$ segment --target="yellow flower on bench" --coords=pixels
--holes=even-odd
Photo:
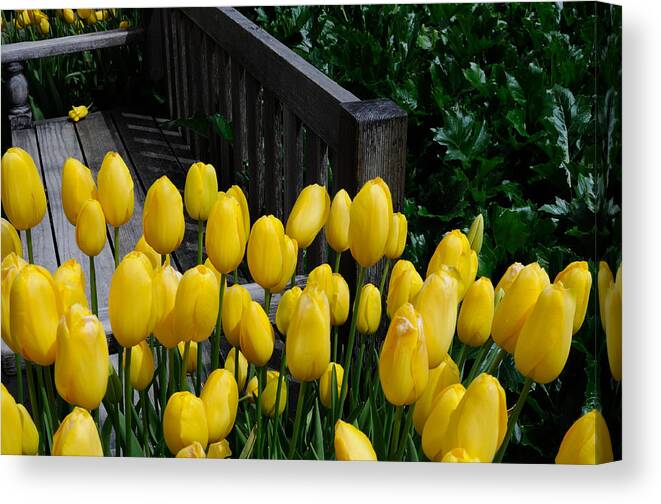
[[[77,122],[81,119],[85,118],[88,114],[88,108],[83,105],[78,106],[72,106],[72,109],[69,111],[68,116],[73,122]]]

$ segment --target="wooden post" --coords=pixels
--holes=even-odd
[[[7,101],[9,108],[8,113],[10,129],[12,130],[29,128],[32,124],[32,116],[30,107],[28,103],[29,92],[27,79],[23,73],[24,66],[22,62],[14,61],[7,64],[3,65],[3,70],[5,82],[5,91],[7,94]]]

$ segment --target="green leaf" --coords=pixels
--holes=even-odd
[[[484,71],[480,67],[477,63],[471,62],[469,68],[463,70],[464,77],[466,78],[471,85],[479,91],[483,90],[486,83],[486,76]]]
[[[321,423],[319,408],[319,402],[317,398],[315,398],[315,403],[314,416],[315,414],[314,443],[313,448],[318,456],[318,460],[324,460],[324,446],[323,433]]]
[[[214,131],[218,134],[224,139],[230,143],[233,143],[233,128],[232,123],[225,118],[219,113],[214,113],[208,117],[210,123]]]
[[[247,459],[251,457],[252,453],[256,440],[256,426],[254,426],[250,432],[249,436],[245,443],[244,447],[239,456],[240,459]]]
[[[510,95],[514,101],[520,105],[525,105],[526,101],[523,90],[521,86],[516,78],[510,74],[506,72],[505,74],[507,87],[509,91]]]
[[[451,160],[468,161],[477,157],[486,147],[489,140],[489,136],[486,130],[486,121],[478,122],[472,114],[463,112],[457,108],[452,111],[444,114],[444,126],[441,128],[433,128],[435,142],[447,147],[446,160]]]
[[[493,223],[493,227],[494,239],[498,245],[505,248],[508,252],[512,254],[520,250],[527,241],[532,231],[531,224],[533,219],[530,207],[521,207],[523,208],[501,209]]]
[[[554,204],[546,204],[541,206],[539,210],[550,214],[556,216],[562,216],[568,214],[570,211],[569,203],[565,200],[561,198],[556,196]]]
[[[513,109],[507,112],[506,117],[510,123],[521,136],[525,137],[529,136],[526,130],[525,117],[525,111],[517,108],[518,109]]]

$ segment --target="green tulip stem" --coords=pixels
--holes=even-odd
[[[143,421],[143,443],[144,453],[146,457],[150,457],[149,435],[148,404],[147,393],[146,389],[140,390],[140,396],[141,406]]]
[[[188,390],[186,375],[187,375],[186,371],[190,350],[191,342],[190,340],[185,342],[182,364],[180,372],[180,384],[179,389],[183,391],[184,390]],[[201,353],[201,349],[197,349],[200,351]]]
[[[201,388],[202,377],[203,363],[202,357],[203,355],[202,349],[202,345],[200,342],[199,346],[198,351],[196,355],[196,364],[195,387],[195,393],[199,396]]]
[[[522,409],[525,403],[533,381],[531,378],[526,378],[522,389],[513,411],[509,418],[507,430],[501,446],[496,454],[494,458],[494,462],[501,462],[508,445]]]
[[[502,348],[498,348],[498,349],[487,368],[487,373],[494,376],[501,362],[505,356],[505,352]]]
[[[120,248],[119,225],[118,227],[114,227],[114,261],[115,269],[119,266]]]
[[[158,349],[159,361],[159,395],[161,417],[165,408],[165,404],[167,399],[167,349],[162,346]]]
[[[485,357],[494,344],[492,340],[483,344],[472,366],[465,383],[466,386],[470,384],[477,375]]]
[[[263,366],[256,369],[258,388],[258,393],[256,402],[257,406],[256,428],[257,434],[257,445],[256,456],[258,459],[262,457],[262,439],[264,435],[262,423],[262,394],[265,387],[263,371],[266,368]]]
[[[407,438],[412,426],[412,412],[410,406],[405,413],[406,417],[404,428],[400,437],[399,447],[398,448],[395,459],[397,461],[402,461],[407,443]]]
[[[197,260],[197,264],[203,264],[203,243],[204,227],[204,223],[202,220],[198,220],[198,237]]]
[[[167,254],[161,254],[160,256],[160,260],[161,266],[165,265],[167,258]]]
[[[43,410],[43,414],[45,415],[47,424],[43,425],[47,436],[48,446],[52,448],[52,442],[51,433],[54,426],[52,414],[52,410],[49,399],[48,399],[43,377],[42,367],[38,365],[35,366],[36,371],[38,386],[42,396]]]
[[[335,261],[333,272],[338,273],[339,271],[342,253],[341,250],[340,252],[336,252],[336,256]]]
[[[333,362],[337,362],[337,358],[338,338],[339,326],[334,326],[333,329],[333,343],[332,360]]]
[[[225,290],[223,287],[226,283],[227,274],[221,274],[219,301],[218,315],[217,318],[215,334],[212,341],[211,362],[211,371],[213,371],[219,367],[220,342],[222,329],[222,308]],[[238,356],[238,348],[237,350],[237,358]],[[238,366],[236,366],[236,367],[238,371]],[[238,377],[237,379],[237,385],[238,383]]]
[[[22,357],[19,353],[15,353],[15,363],[17,376],[18,400],[19,403],[23,404],[24,402],[23,374],[23,361]]]
[[[132,432],[131,424],[132,422],[132,412],[133,392],[130,379],[131,363],[131,355],[132,347],[125,348],[125,359],[124,368],[125,378],[124,382],[125,422],[125,437],[126,449],[125,456],[131,456]]]
[[[98,316],[98,304],[97,297],[96,278],[95,267],[94,256],[89,256],[90,285],[90,294],[92,313],[96,316]]]
[[[403,412],[404,406],[395,406],[395,413],[388,455],[388,460],[394,460],[398,448],[400,431],[401,417]]]
[[[120,389],[123,389],[124,377],[123,366],[124,352],[124,348],[120,345],[118,345],[118,361],[117,370],[118,376],[120,383]],[[124,406],[121,400],[118,408],[120,412],[124,413]]]
[[[99,406],[92,411],[94,422],[96,426],[97,430],[100,430],[100,406]]]
[[[235,352],[234,357],[235,357],[234,370],[234,375],[237,386],[240,390],[239,377],[240,356],[239,351],[240,353],[240,347],[236,347],[234,348]]]
[[[455,361],[457,366],[459,370],[460,379],[463,374],[463,368],[466,357],[467,352],[466,351],[466,345],[460,342],[458,345],[459,347],[455,357]]]
[[[49,404],[51,409],[51,416],[56,412],[55,407],[55,397],[53,381],[51,371],[52,368],[49,366],[43,368],[43,372],[45,376],[45,380],[47,395],[49,400]],[[57,418],[54,415],[53,418]]]
[[[169,358],[168,369],[169,367],[169,377],[168,392],[167,397],[169,397],[176,392],[177,387],[175,379],[175,367],[177,347],[169,348],[168,354]]]
[[[28,251],[28,256],[29,262],[30,264],[34,264],[33,248],[32,241],[31,233],[31,229],[26,229],[28,230],[25,230],[27,245]]]
[[[38,401],[34,382],[33,367],[31,362],[26,359],[25,361],[26,373],[30,403],[32,412],[32,416],[39,431],[39,442],[43,449],[44,437],[44,432],[41,420],[41,413]]]
[[[289,447],[288,454],[288,459],[292,459],[295,453],[300,432],[301,428],[301,423],[304,403],[305,399],[305,395],[308,383],[306,382],[301,382],[299,392],[297,403],[296,413],[293,432]]]
[[[282,383],[284,379],[284,375],[286,367],[286,354],[283,350],[277,384],[274,416],[274,424],[276,436],[278,435],[279,430],[280,416],[279,411],[279,407],[281,395]]]
[[[356,378],[355,382],[356,388],[352,391],[354,400],[351,404],[350,410],[353,410],[354,403],[359,400],[360,396],[361,374],[362,374],[364,354],[365,348],[365,338],[360,335],[360,332],[358,335],[358,342],[359,350],[357,363]]]
[[[268,316],[270,311],[271,297],[271,293],[270,289],[265,288],[264,291],[264,309],[266,313],[267,317]]]
[[[350,368],[354,343],[356,334],[356,329],[358,313],[363,284],[365,277],[366,269],[359,265],[358,270],[358,280],[357,284],[349,335],[345,358],[344,369],[338,412],[338,417],[341,418],[344,404],[346,398],[350,373]]]
[[[380,286],[379,291],[383,297],[386,280],[391,266],[392,260],[388,258],[386,258],[384,268],[380,282]]]

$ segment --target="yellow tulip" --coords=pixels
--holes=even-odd
[[[231,449],[227,440],[225,439],[215,443],[209,444],[207,455],[207,458],[222,459],[229,458],[232,454]]]
[[[410,303],[406,303],[397,311],[392,319],[384,341],[379,359],[379,377],[385,397],[392,405],[399,406],[414,403],[419,399],[428,383],[429,374],[427,349],[421,316]]]
[[[190,392],[184,391],[174,393],[168,401],[163,416],[163,432],[166,443],[171,453],[175,454],[197,440],[205,450],[208,443],[208,426],[205,408],[203,401]]]
[[[65,160],[62,171],[62,204],[65,215],[71,224],[75,226],[78,218],[78,215],[83,205],[87,200],[96,198],[97,192],[96,184],[93,178],[91,171],[81,162],[74,158],[70,157]]]
[[[38,23],[37,26],[38,30],[40,34],[45,35],[49,33],[50,31],[50,25],[48,19],[44,18],[41,18]]]
[[[422,435],[425,423],[431,412],[436,399],[443,390],[449,386],[460,382],[459,370],[457,366],[450,356],[446,354],[441,363],[437,366],[429,370],[429,379],[428,383],[419,399],[416,401],[412,419],[415,428],[418,434]]]
[[[297,380],[306,382],[319,379],[326,369],[330,360],[330,310],[327,297],[319,288],[305,289],[301,295],[292,314],[289,326],[287,330],[286,344],[287,364],[291,374]]]
[[[333,288],[331,296],[328,298],[329,302],[331,321],[331,326],[341,326],[347,321],[349,312],[350,302],[350,294],[348,285],[340,273],[333,273],[332,280]]]
[[[6,256],[13,252],[19,257],[23,257],[21,240],[16,230],[10,222],[3,218],[1,218],[2,223],[1,228],[2,232],[1,239],[1,247],[2,251],[1,255],[1,259],[4,260]]]
[[[10,305],[10,294],[14,279],[18,274],[28,263],[24,260],[12,252],[2,262],[2,280],[0,284],[2,296],[1,302],[2,310],[1,322],[2,332],[2,339],[14,353],[20,353],[20,348],[10,329],[10,318],[11,314]]]
[[[209,338],[216,325],[219,307],[219,285],[212,271],[204,265],[198,265],[186,271],[180,281],[176,296],[173,315],[174,330],[183,341],[190,341],[201,342]]]
[[[206,164],[202,162],[195,162],[189,168],[186,178],[184,192],[184,200],[187,213],[192,219],[200,221],[206,221],[217,198],[218,192],[218,183],[215,168],[210,164]]]
[[[360,334],[374,334],[378,329],[380,324],[382,311],[381,300],[381,294],[378,288],[371,283],[367,283],[362,288],[358,308],[356,325]]]
[[[423,285],[423,281],[412,263],[406,260],[398,260],[392,270],[389,282],[387,301],[386,300],[388,318],[392,318],[395,312],[405,303],[412,303],[418,293]]]
[[[458,283],[455,277],[444,268],[440,268],[437,273],[431,273],[426,279],[415,300],[414,306],[422,318],[430,368],[434,368],[440,364],[447,353],[454,335],[457,317],[458,293]]]
[[[392,223],[393,208],[390,190],[387,185],[381,178],[377,177],[366,182],[353,200],[350,210],[349,232],[350,248],[353,258],[364,268],[374,265],[384,254]]]
[[[74,23],[76,18],[74,13],[72,9],[62,9],[62,17],[65,21],[66,23],[70,25]]]
[[[238,388],[233,374],[229,371],[225,369],[216,369],[209,375],[200,395],[200,398],[204,404],[207,418],[209,442],[216,442],[226,438],[233,428],[237,412],[238,404]]]
[[[76,224],[76,242],[81,251],[87,255],[92,257],[98,255],[102,251],[106,241],[106,223],[102,208],[99,202],[94,199],[89,199],[83,205],[80,210]]]
[[[213,273],[220,288],[220,284],[222,279],[222,275],[221,274],[215,267],[209,258],[207,258],[204,262],[204,266],[206,266]],[[226,290],[227,284],[227,279],[225,277],[222,287],[223,293],[224,295]]]
[[[19,11],[16,11],[15,23],[17,29],[21,29],[26,27],[30,25],[31,21],[29,15],[28,10],[23,10]]]
[[[607,292],[614,283],[614,278],[611,270],[608,264],[604,261],[600,261],[599,265],[598,280],[598,294],[600,315],[600,319],[603,330],[606,331],[606,306],[605,301]]]
[[[42,220],[47,210],[46,197],[42,181],[37,168],[31,156],[24,150],[18,147],[13,147],[8,149],[2,157],[1,192],[2,206],[8,219],[17,230],[25,230],[37,226]]]
[[[543,268],[536,263],[531,263],[521,269],[507,290],[505,295],[495,309],[491,332],[494,341],[501,349],[513,354],[521,330],[526,320],[530,314],[541,292],[550,284],[548,276]]]
[[[621,265],[618,269],[616,277],[619,281],[616,280],[607,290],[604,301],[605,307],[605,326],[607,351],[609,364],[612,376],[615,380],[620,381],[622,377],[622,296]]]
[[[388,239],[384,252],[386,257],[392,260],[399,258],[402,254],[404,250],[407,238],[407,229],[408,229],[406,217],[402,214],[398,212],[393,214],[393,216]]]
[[[286,291],[281,297],[279,301],[276,313],[276,325],[279,331],[282,335],[286,334],[291,318],[293,312],[297,302],[303,291],[297,286],[294,287]]]
[[[496,378],[483,372],[470,384],[463,397],[451,416],[443,442],[446,451],[456,448],[463,448],[482,462],[491,462],[504,439],[507,428],[508,419],[505,392]]]
[[[237,347],[232,347],[229,351],[226,358],[224,368],[232,374],[232,376],[236,377],[235,367],[236,365],[236,353],[238,350],[239,361],[238,384],[238,390],[242,391],[245,385],[248,373],[248,361]]]
[[[14,279],[10,294],[10,326],[13,339],[23,357],[42,366],[47,366],[55,362],[57,327],[63,308],[56,287],[51,275],[44,267],[29,264],[20,270]],[[36,305],[39,309],[35,310]]]
[[[267,382],[263,390],[262,395],[261,404],[262,410],[267,416],[272,417],[275,415],[275,405],[277,393],[277,385],[279,374],[276,370],[267,370]],[[246,393],[250,398],[253,401],[259,398],[257,376],[254,376],[249,382],[246,388]],[[287,398],[287,393],[286,380],[281,380],[281,387],[279,409],[279,414],[282,414],[286,406]]]
[[[175,330],[173,321],[175,317],[173,313],[176,299],[176,295],[182,275],[169,265],[158,266],[155,272],[153,279],[153,290],[156,318],[153,333],[160,343],[167,348],[172,348],[180,342],[182,338]]]
[[[133,213],[134,205],[134,183],[128,168],[121,156],[116,152],[110,152],[106,153],[97,176],[97,194],[105,215],[106,221],[114,227],[119,227],[129,221]]]
[[[456,383],[445,388],[438,394],[433,402],[431,410],[423,427],[421,443],[423,451],[430,461],[441,461],[446,450],[446,436],[451,417],[464,396],[466,390],[461,383]]]
[[[460,341],[465,344],[474,347],[478,347],[484,344],[490,336],[494,313],[494,290],[490,278],[482,277],[474,282],[467,292],[462,303],[457,323],[457,333]]]
[[[330,198],[325,187],[317,184],[311,184],[304,188],[300,193],[293,206],[288,218],[286,225],[286,234],[297,241],[299,247],[302,249],[308,248],[316,236],[326,223],[330,210]]]
[[[335,369],[336,383],[337,390],[336,393],[336,398],[339,399],[341,391],[341,387],[344,374],[344,368],[338,363],[330,362],[320,379],[319,386],[319,398],[321,402],[326,408],[330,408],[332,403],[332,379],[333,369]]]
[[[129,28],[130,26],[129,21],[127,20],[121,20],[119,24],[119,29],[125,30]]]
[[[253,225],[247,245],[247,256],[248,266],[252,277],[259,285],[266,289],[270,289],[277,286],[281,281],[284,275],[286,267],[286,247],[284,229],[280,220],[271,215],[260,217]]]
[[[68,116],[73,122],[77,122],[81,119],[85,118],[88,114],[88,109],[84,104],[79,106],[72,106],[72,109],[68,112]]]
[[[205,247],[211,261],[219,272],[228,274],[236,269],[241,262],[245,252],[247,236],[244,229],[243,214],[239,202],[234,198],[220,191],[217,196],[209,215],[206,231]]]
[[[150,262],[154,271],[156,271],[161,265],[161,260],[162,256],[151,247],[146,241],[143,234],[141,236],[133,250],[136,251],[141,252],[146,255]],[[169,262],[169,255],[167,261],[165,262]]]
[[[242,218],[244,230],[244,235],[246,242],[250,232],[250,224],[251,226],[250,213],[248,203],[245,195],[241,188],[237,185],[232,185],[226,192],[227,196],[234,198],[239,204],[241,209]]]
[[[563,369],[568,358],[572,336],[572,327],[576,306],[576,302],[570,291],[559,284],[553,284],[543,290],[519,334],[514,354],[515,365],[523,375],[543,384],[553,381]]]
[[[340,189],[334,197],[331,204],[327,221],[325,227],[325,234],[327,242],[335,252],[345,252],[349,247],[349,226],[350,218],[351,198],[344,189]]]
[[[455,463],[478,463],[481,461],[476,457],[471,456],[464,448],[454,448],[446,453],[443,457],[441,462]]]
[[[514,262],[516,263],[511,264],[501,278],[493,291],[498,292],[501,288],[505,294],[507,293],[520,272],[524,267],[524,265],[518,262]]]
[[[26,408],[22,404],[18,403],[16,405],[20,416],[22,432],[21,438],[22,450],[22,455],[36,455],[38,450],[39,440],[39,433],[33,420]],[[3,422],[5,417],[3,416]]]
[[[478,263],[476,251],[472,250],[468,238],[460,230],[453,230],[444,236],[437,246],[429,263],[427,271],[427,276],[441,269],[441,265],[446,265],[455,268],[460,278],[459,295],[459,301],[462,300],[466,292],[473,282],[477,272]]]
[[[234,284],[225,292],[221,312],[221,321],[224,335],[231,346],[236,347],[240,346],[241,319],[244,313],[252,300],[249,291],[244,287],[238,284]]]
[[[368,437],[362,431],[350,424],[339,419],[335,424],[334,439],[334,445],[336,460],[343,461],[377,461],[377,456]]]
[[[188,374],[194,373],[197,368],[197,359],[198,345],[195,341],[191,341],[189,350],[188,359],[185,366],[185,372]],[[180,357],[183,358],[185,351],[185,342],[178,342],[177,346]]]
[[[17,407],[15,400],[6,388],[5,385],[0,383],[0,392],[1,408],[0,412],[2,420],[1,424],[0,451],[1,455],[22,455],[22,423],[20,413]]]
[[[101,441],[94,420],[88,411],[79,407],[75,407],[64,419],[53,436],[53,447],[52,454],[59,456],[92,456],[103,457],[103,452]]]
[[[560,282],[568,289],[574,297],[576,302],[576,311],[574,317],[572,334],[577,333],[584,321],[588,305],[592,283],[592,277],[586,261],[575,261],[570,264],[561,272],[555,278],[554,283]]]
[[[153,330],[157,315],[154,299],[153,272],[149,259],[143,253],[134,251],[126,255],[112,275],[108,300],[108,307],[109,319],[114,336],[120,344],[125,348],[133,347],[146,338]]]
[[[162,176],[152,184],[147,193],[144,204],[142,221],[145,239],[159,254],[169,254],[179,247],[183,239],[185,228],[185,222],[181,194],[167,176]]]
[[[289,284],[291,279],[295,272],[297,263],[298,253],[297,241],[284,234],[284,246],[282,250],[283,264],[280,281],[269,290],[273,293],[279,293]]]
[[[240,349],[247,359],[250,362],[257,367],[262,367],[268,362],[272,355],[274,347],[274,332],[267,314],[259,303],[251,301],[245,309],[242,316],[242,320],[240,326]]]
[[[194,441],[193,443],[183,448],[176,453],[175,458],[206,458],[206,454],[203,447],[198,441]]]
[[[592,410],[574,422],[564,436],[555,459],[555,464],[599,464],[611,462],[614,460],[609,430],[604,418],[598,410]]]
[[[480,253],[482,246],[483,242],[484,226],[484,219],[482,215],[483,214],[479,214],[472,223],[467,236],[472,249],[478,254]]]
[[[109,354],[105,331],[100,321],[86,308],[75,303],[60,320],[57,331],[55,370],[55,383],[58,394],[70,404],[82,407],[89,410],[97,408],[105,396],[108,382],[108,374]]]
[[[77,13],[80,18],[82,19],[86,19],[92,15],[93,10],[91,9],[77,9]]]
[[[332,297],[333,291],[333,272],[329,264],[324,263],[316,267],[309,273],[306,285],[306,289],[311,288],[316,288],[325,293],[328,300]]]
[[[137,345],[132,348],[131,355],[130,381],[133,388],[139,392],[148,388],[152,381],[155,369],[153,353],[147,341],[143,340]],[[124,366],[126,354],[124,354]]]

